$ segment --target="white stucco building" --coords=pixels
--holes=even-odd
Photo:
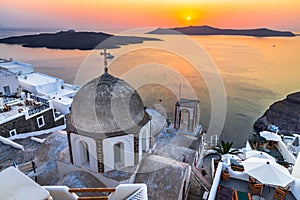
[[[18,78],[16,74],[4,68],[0,67],[0,94],[7,96],[13,95],[17,93],[19,88],[19,83]]]
[[[9,79],[7,75],[10,71],[17,79],[18,88],[20,85],[20,90],[24,90],[48,100],[50,100],[54,108],[59,112],[63,114],[68,114],[70,111],[73,98],[79,89],[81,87],[75,85],[67,84],[62,79],[50,76],[49,75],[33,71],[33,65],[17,61],[0,59],[0,66],[4,71],[6,68],[5,77],[6,81],[2,79],[1,75],[1,84],[0,93],[2,89],[4,93],[9,93],[14,94],[17,87],[15,87],[16,83],[11,78]],[[7,84],[10,83],[10,85]]]
[[[77,92],[80,87],[64,83],[64,80],[44,74],[36,72],[33,73],[23,74],[18,77],[20,85],[23,89],[29,92],[42,97],[48,99],[52,102],[54,108],[58,111],[63,114],[68,114],[70,111],[73,98]]]
[[[18,75],[33,73],[34,72],[33,67],[31,64],[21,62],[17,61],[15,61],[9,60],[11,61],[4,60],[0,60],[0,66],[7,69],[8,70]]]

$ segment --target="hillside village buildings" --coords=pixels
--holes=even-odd
[[[5,64],[6,68],[14,68],[15,73],[11,72],[18,79],[20,88],[32,94],[22,95],[21,100],[9,105],[15,110],[23,114],[24,122],[16,124],[12,121],[0,124],[5,130],[1,135],[10,139],[19,138],[22,131],[16,128],[15,132],[11,132],[9,125],[23,125],[29,119],[30,125],[25,125],[33,131],[38,131],[50,123],[46,120],[44,110],[53,115],[54,125],[60,117],[60,123],[65,122],[60,114],[66,114],[66,132],[67,142],[66,149],[59,149],[61,153],[57,156],[53,155],[50,159],[58,167],[45,169],[41,166],[47,166],[47,164],[39,166],[37,174],[38,180],[40,175],[47,178],[47,173],[51,174],[55,173],[58,177],[66,179],[78,172],[89,174],[97,179],[105,187],[115,187],[122,183],[146,183],[148,188],[148,194],[150,198],[186,199],[191,187],[196,187],[195,174],[191,171],[202,165],[203,151],[203,137],[202,128],[199,122],[199,101],[195,100],[181,99],[176,103],[176,118],[174,123],[168,124],[165,118],[158,111],[151,109],[146,109],[141,98],[135,89],[125,81],[109,74],[106,64],[104,72],[101,76],[89,82],[80,88],[66,84],[60,79],[21,68],[29,66],[11,61]],[[37,104],[41,109],[34,113],[31,121],[29,113]],[[32,108],[25,108],[21,111],[22,102],[27,102]],[[49,141],[46,144],[58,145],[57,140]],[[52,139],[56,137],[54,131]],[[37,129],[32,128],[35,125]]]
[[[184,99],[180,99],[176,105],[176,111],[177,119],[175,123],[167,127],[166,119],[156,111],[151,109],[145,109],[142,101],[136,90],[126,82],[109,74],[106,65],[104,73],[99,77],[89,82],[82,87],[75,96],[72,105],[70,116],[67,117],[67,132],[71,165],[75,166],[76,170],[85,170],[97,177],[105,185],[118,184],[122,182],[131,183],[135,182],[142,183],[147,183],[149,194],[153,198],[158,195],[173,199],[186,199],[189,191],[192,166],[197,166],[201,163],[202,143],[202,127],[198,124],[199,120],[199,101]],[[64,163],[59,163],[65,167],[60,167],[62,175],[66,175],[67,169],[74,170],[74,167],[69,166]],[[157,188],[157,183],[165,188]],[[126,172],[126,176],[118,176],[118,174],[124,174]],[[167,193],[165,189],[170,187]],[[179,148],[178,152],[173,150]]]
[[[69,113],[73,97],[80,87],[67,84],[65,84],[63,80],[33,71],[32,65],[11,60],[0,59],[0,129],[1,127],[0,136],[6,138],[14,139],[27,137],[31,135],[36,135],[43,134],[45,129],[51,131],[65,128],[65,121],[64,114]]]

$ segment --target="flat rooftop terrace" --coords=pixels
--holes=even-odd
[[[16,74],[8,70],[7,69],[0,66],[0,79],[1,77],[16,76]]]
[[[225,187],[232,188],[238,191],[244,192],[248,193],[248,192],[252,195],[251,191],[248,187],[248,182],[233,178],[228,179],[227,181],[221,180],[219,185],[221,185]],[[271,200],[273,199],[274,191],[274,187],[265,185],[263,187],[263,191],[261,197],[262,197],[266,200]],[[287,200],[297,200],[290,191],[285,198]]]
[[[57,81],[62,81],[62,80],[45,74],[39,73],[30,73],[32,74],[28,74],[20,76],[19,78],[23,80],[22,81],[26,82],[32,85],[42,85],[51,83],[55,83]]]

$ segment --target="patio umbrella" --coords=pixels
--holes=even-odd
[[[249,140],[252,141],[258,142],[261,143],[265,143],[266,141],[266,139],[258,135],[255,134],[251,136]]]
[[[263,137],[267,140],[276,141],[281,141],[281,137],[278,135],[272,132],[266,131],[262,131],[261,133],[260,131],[260,136]]]
[[[276,159],[270,155],[264,152],[255,150],[251,150],[253,151],[248,151],[244,154],[246,154],[246,157],[247,159],[253,157],[261,158],[270,160],[276,162]]]
[[[294,181],[294,179],[289,172],[288,169],[274,162],[267,159],[257,158],[253,157],[244,161],[243,164],[245,170],[244,172],[249,175],[255,178],[259,181],[264,184],[281,186],[284,187],[293,181]]]
[[[233,154],[223,154],[222,157],[222,161],[228,163],[229,165],[228,160],[230,161],[230,164],[240,165],[239,162],[239,161],[243,160],[237,156]]]
[[[237,156],[233,154],[223,154],[222,156],[222,160],[224,159],[228,159],[227,158],[229,159],[240,160],[242,159]]]

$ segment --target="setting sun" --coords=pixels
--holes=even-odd
[[[164,1],[154,0],[146,0],[142,1],[134,0],[127,1],[119,0],[106,1],[100,0],[78,0],[74,1],[68,0],[46,0],[42,1],[30,0],[25,1],[15,0],[6,1],[0,0],[1,4],[0,21],[0,26],[53,27],[83,29],[87,28],[124,29],[138,27],[169,27],[191,25],[201,25],[205,24],[222,28],[250,28],[267,26],[271,28],[290,29],[300,31],[300,21],[299,23],[300,14],[299,9],[300,5],[300,1],[294,0],[280,1],[282,0],[267,0],[263,1],[253,0],[247,0],[243,1],[233,0],[222,1],[214,0],[168,0]],[[33,20],[38,18],[42,20]]]

